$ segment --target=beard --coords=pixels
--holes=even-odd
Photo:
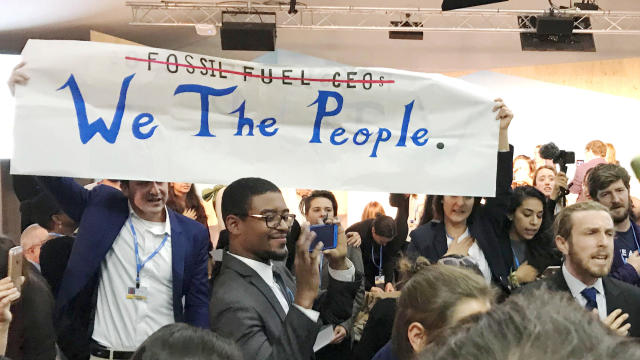
[[[619,211],[623,208],[622,207],[618,205],[620,207],[610,209],[610,211],[614,224],[618,224],[626,220],[630,215],[630,208],[629,203],[630,205],[631,201],[630,199],[626,207],[623,211]]]
[[[288,250],[285,246],[283,249],[275,251],[273,250],[267,251],[266,254],[270,260],[277,261],[283,261],[287,259],[288,255]]]
[[[575,270],[588,275],[594,278],[600,278],[608,275],[610,271],[613,259],[613,254],[609,254],[608,258],[607,263],[603,265],[595,264],[591,263],[591,253],[587,256],[580,256],[580,254],[577,254],[571,246],[567,255],[572,265]]]

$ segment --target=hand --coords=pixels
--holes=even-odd
[[[16,286],[12,281],[10,277],[4,277],[0,282],[0,327],[8,327],[12,319],[12,315],[10,311],[10,307],[11,303],[17,300],[21,295]],[[24,277],[21,277],[19,282],[20,282],[17,286],[21,286],[24,281]]]
[[[323,244],[319,241],[311,253],[308,250],[313,239],[317,235],[309,230],[309,224],[305,223],[301,228],[301,233],[296,244],[296,255],[294,263],[296,278],[296,291],[294,303],[306,309],[311,309],[318,293],[320,282],[319,266],[320,254]]]
[[[508,128],[512,119],[513,119],[513,115],[509,108],[503,103],[502,99],[499,98],[494,100],[496,103],[493,108],[493,112],[498,112],[495,119],[500,121],[500,125],[498,145],[498,151],[509,151]]]
[[[9,87],[10,91],[13,97],[15,94],[15,84],[21,85],[25,85],[31,77],[27,76],[21,69],[27,64],[25,62],[21,62],[14,68],[11,74],[7,83]]]
[[[347,239],[347,245],[353,247],[360,247],[361,243],[361,238],[358,232],[348,232],[350,233],[346,233]]]
[[[633,266],[637,273],[638,272],[640,275],[640,256],[638,252],[639,251],[635,251],[631,253],[627,259],[627,263]]]
[[[338,224],[338,234],[337,245],[335,249],[326,250],[322,253],[327,257],[329,262],[329,266],[334,270],[347,270],[349,267],[346,260],[347,250],[347,237],[341,225],[339,218],[330,218],[325,221],[325,224]]]
[[[448,250],[444,256],[451,255],[457,255],[468,256],[469,248],[475,243],[475,239],[469,236],[461,240],[459,239],[454,239],[449,246]]]
[[[193,209],[185,209],[183,213],[183,215],[191,219],[196,220],[197,216],[196,214],[196,210],[192,208]]]
[[[626,313],[622,313],[622,309],[616,309],[607,316],[603,321],[606,326],[617,334],[621,336],[627,336],[629,330],[631,326],[629,323],[623,324],[628,319],[629,315]],[[598,316],[598,309],[593,309],[592,313],[596,316]]]
[[[513,117],[513,114],[510,109],[506,106],[501,98],[498,98],[493,101],[496,103],[492,110],[494,112],[499,112],[496,116],[496,120],[500,120],[500,130],[507,130]]]
[[[392,283],[388,282],[387,282],[385,286],[385,287],[384,291],[387,292],[387,293],[396,291]]]
[[[564,173],[560,172],[556,175],[555,180],[554,187],[550,196],[550,199],[555,200],[560,196],[560,189],[568,189],[568,179]]]
[[[337,325],[334,329],[334,337],[332,341],[331,340],[331,344],[338,344],[342,342],[345,338],[347,334],[347,333],[346,329],[342,326],[341,325]]]
[[[535,281],[538,274],[538,270],[526,262],[522,263],[515,272],[515,275],[521,285],[522,284],[531,282]]]
[[[385,291],[380,288],[376,286],[372,286],[374,287],[371,287],[370,292],[373,293],[385,293],[383,292]]]

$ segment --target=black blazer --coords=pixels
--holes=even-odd
[[[210,322],[212,330],[234,341],[240,348],[245,359],[270,360],[313,359],[313,347],[321,323],[330,324],[337,324],[348,319],[351,315],[353,300],[361,282],[361,275],[357,271],[355,282],[341,282],[330,278],[327,291],[321,292],[314,305],[314,309],[320,312],[320,319],[318,323],[312,321],[301,311],[292,305],[286,314],[271,289],[254,270],[232,255],[225,253],[219,276],[214,280],[210,306]],[[281,263],[274,262],[273,271],[281,276],[292,297],[296,290],[295,279],[289,270]]]
[[[54,300],[47,284],[35,267],[31,263],[27,264],[28,279],[22,289],[21,299],[10,306],[13,315],[13,319],[10,325],[6,355],[15,360],[54,360],[56,356],[56,350],[55,346],[56,338],[53,322]]]
[[[486,199],[486,204],[475,209],[467,220],[468,229],[471,237],[475,239],[486,259],[491,270],[493,282],[501,287],[504,291],[508,291],[508,277],[510,270],[499,241],[498,231],[502,229],[504,216],[508,205],[508,193],[512,175],[513,146],[509,152],[497,152],[497,158],[496,197]],[[407,255],[412,259],[423,256],[433,263],[437,262],[448,250],[446,232],[444,222],[433,220],[431,222],[421,225],[410,233],[411,241],[407,249]]]
[[[626,322],[632,325],[629,331],[629,336],[634,337],[640,337],[640,289],[629,284],[607,276],[602,278],[608,314],[617,309],[621,309],[625,313],[630,314]],[[525,293],[540,288],[545,288],[552,291],[566,292],[570,296],[572,295],[561,270],[550,277],[537,281],[523,287],[521,291]]]

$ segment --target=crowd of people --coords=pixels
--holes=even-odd
[[[398,208],[395,218],[385,215],[382,205],[371,201],[363,211],[362,220],[345,229],[338,217],[338,201],[330,190],[307,190],[299,204],[300,219],[287,207],[280,189],[270,181],[258,177],[237,179],[227,186],[206,191],[204,198],[215,202],[215,214],[221,223],[212,228],[193,184],[107,179],[84,187],[71,178],[14,175],[14,188],[20,203],[24,277],[8,277],[8,255],[15,242],[0,237],[0,351],[10,359],[284,359],[566,359],[635,358],[640,348],[631,338],[640,337],[640,227],[633,212],[629,173],[617,163],[613,147],[598,140],[587,143],[585,162],[577,167],[572,181],[555,164],[540,157],[515,156],[507,134],[514,115],[499,98],[494,106],[499,132],[495,197],[482,198],[469,196],[426,195],[418,227],[408,225],[411,194],[390,194],[390,205]],[[332,247],[318,240],[310,225],[326,225],[333,229],[336,241]],[[9,81],[11,89],[30,80],[19,65]]]

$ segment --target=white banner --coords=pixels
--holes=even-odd
[[[494,195],[497,143],[499,123],[492,112],[492,98],[485,90],[463,81],[436,74],[424,74],[390,69],[341,67],[311,68],[274,66],[145,47],[87,42],[29,40],[23,52],[24,70],[31,78],[27,85],[16,87],[15,157],[11,161],[12,173],[101,178],[132,179],[226,184],[240,177],[255,176],[267,178],[280,186],[304,188],[486,196]]]

